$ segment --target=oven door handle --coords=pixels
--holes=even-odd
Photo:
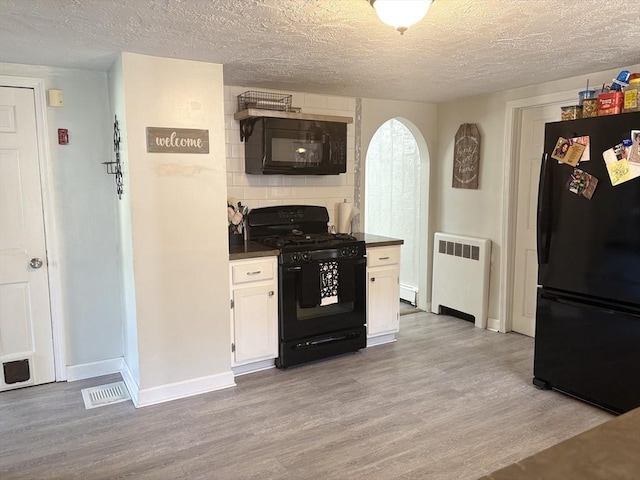
[[[289,273],[298,272],[302,270],[302,266],[296,266],[292,267],[288,267],[284,268],[284,273]],[[352,263],[356,265],[366,264],[366,258],[362,258]]]

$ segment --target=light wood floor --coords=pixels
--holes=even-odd
[[[238,387],[135,410],[130,402],[85,411],[80,389],[119,380],[115,375],[78,382],[45,385],[0,394],[0,479],[259,479],[475,479],[613,418],[610,414],[556,392],[536,390],[531,384],[533,339],[516,334],[499,334],[475,328],[470,322],[422,313],[403,316],[398,342],[284,371],[274,369],[237,378]]]

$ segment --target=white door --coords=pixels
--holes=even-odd
[[[544,145],[544,131],[545,123],[560,120],[560,104],[523,109],[521,118],[517,199],[517,209],[514,278],[513,289],[512,330],[533,337],[535,333],[535,326],[537,275],[536,217],[537,205],[538,183]]]
[[[0,373],[0,390],[5,390],[55,381],[55,375],[44,226],[35,113],[34,93],[32,89],[0,87],[0,359],[2,366]]]

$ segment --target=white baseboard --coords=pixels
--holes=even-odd
[[[401,282],[399,291],[400,293],[400,299],[404,300],[408,302],[412,305],[417,305],[417,295],[418,291],[417,288],[403,284]]]
[[[275,368],[275,359],[268,359],[270,360],[265,360],[237,366],[232,367],[232,370],[235,376],[239,376],[268,369]]]
[[[235,386],[233,371],[229,370],[230,371],[219,374],[187,380],[145,389],[139,389],[137,393],[137,402],[133,402],[137,408],[153,405],[218,390]]]
[[[395,332],[390,334],[383,335],[372,337],[367,337],[367,347],[369,347],[395,342],[396,340],[396,336]]]
[[[123,368],[123,357],[111,359],[101,361],[75,365],[67,366],[66,369],[66,373],[67,381],[70,382],[106,375],[117,373],[120,373]]]
[[[499,332],[500,330],[500,323],[499,319],[489,317],[487,320],[487,329],[492,331]]]
[[[74,381],[106,375],[120,373],[128,389],[134,404],[137,408],[217,390],[235,386],[234,373],[231,371],[220,374],[160,386],[147,389],[140,389],[129,368],[123,358],[117,358],[102,361],[70,366],[66,367],[67,381]]]

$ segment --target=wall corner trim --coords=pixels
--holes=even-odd
[[[122,368],[120,372],[123,379],[131,397],[133,403],[136,408],[138,407],[139,399],[138,401],[140,388],[131,372],[127,363],[123,357],[122,362]]]
[[[488,317],[487,324],[487,330],[493,331],[496,332],[500,332],[501,330],[500,329],[501,323],[499,319],[495,318]]]

